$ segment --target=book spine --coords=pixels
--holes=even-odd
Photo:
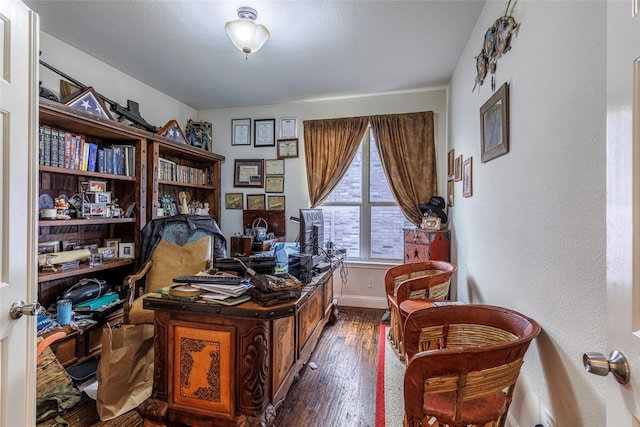
[[[71,144],[71,140],[72,136],[70,132],[65,132],[64,141],[64,157],[63,166],[68,169],[70,168],[70,164]]]
[[[113,174],[114,173],[113,166],[113,148],[111,147],[105,147],[104,149],[105,161],[105,172],[109,174]]]
[[[49,166],[51,165],[51,128],[45,125],[44,130],[44,165]]]
[[[97,144],[93,143],[89,143],[87,170],[93,173],[96,169],[97,151]]]
[[[65,167],[64,166],[65,150],[65,138],[66,132],[63,130],[58,130],[58,166],[61,168]]]
[[[87,171],[88,169],[89,148],[89,144],[83,137],[82,150],[82,157],[81,170],[83,171]]]
[[[53,128],[49,131],[51,132],[50,163],[51,166],[58,167],[58,146],[59,134],[58,129]]]
[[[40,165],[44,165],[44,126],[40,124],[39,135],[39,163]]]
[[[105,163],[105,152],[103,148],[98,148],[97,151],[97,171],[101,173],[105,173],[106,172]]]

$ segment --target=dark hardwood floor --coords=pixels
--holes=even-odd
[[[284,403],[277,409],[276,427],[373,427],[375,423],[375,397],[379,328],[385,310],[347,307],[338,307],[339,315],[334,325],[327,325],[310,361],[317,365],[316,370],[306,365],[301,371],[297,382],[293,384]],[[64,416],[70,427],[135,427],[142,426],[142,421],[137,412],[133,410],[113,420],[101,422],[95,408],[95,402],[84,395],[82,401]],[[50,420],[38,426],[50,426],[54,420]]]

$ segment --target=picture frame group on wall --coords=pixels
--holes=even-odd
[[[235,159],[234,178],[234,187],[251,187],[260,188],[264,187],[264,159]]]
[[[232,146],[251,145],[251,118],[246,118],[244,119],[232,119]]]
[[[481,162],[483,163],[505,154],[509,151],[509,83],[504,83],[482,106],[480,110],[481,140]]]
[[[254,147],[266,147],[275,145],[275,119],[255,119],[254,122]]]

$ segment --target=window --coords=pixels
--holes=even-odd
[[[346,248],[348,259],[373,260],[392,260],[403,259],[403,228],[415,228],[405,217],[392,196],[378,153],[373,133],[367,130],[360,146],[346,174],[322,206],[325,224],[324,239],[332,242],[338,247]]]

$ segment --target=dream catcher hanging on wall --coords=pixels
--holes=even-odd
[[[494,75],[496,70],[497,62],[500,57],[511,49],[510,43],[512,34],[517,31],[519,25],[511,15],[509,11],[512,0],[508,0],[504,16],[498,18],[486,32],[484,38],[482,49],[478,56],[475,57],[477,74],[472,92],[483,83],[489,71],[491,74],[491,83],[492,91],[495,91],[495,79]],[[511,8],[511,13],[515,6],[516,0]]]

